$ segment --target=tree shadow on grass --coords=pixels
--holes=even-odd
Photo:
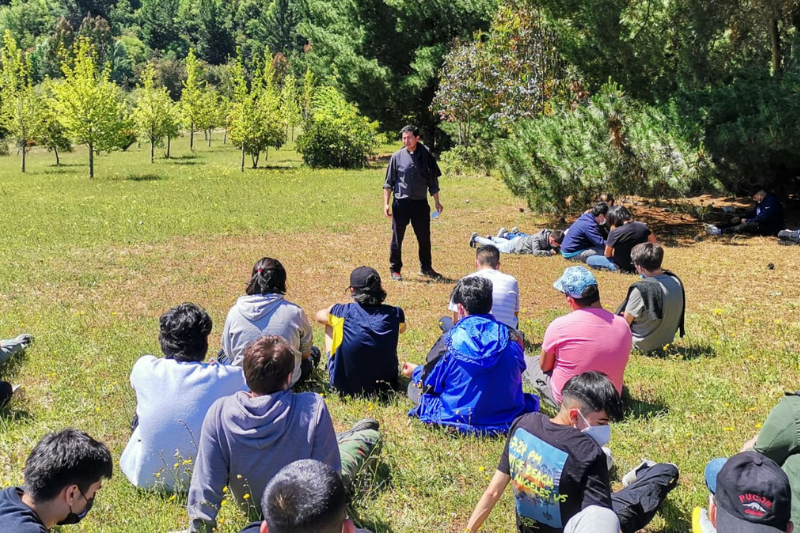
[[[199,161],[186,160],[188,161],[170,161],[169,164],[175,166],[193,166],[201,164]]]
[[[711,358],[716,357],[716,353],[712,346],[707,344],[697,344],[693,343],[688,345],[667,345],[666,349],[646,353],[645,356],[662,359],[669,358],[673,358],[683,360],[693,360],[701,358]]]
[[[392,485],[391,468],[384,462],[379,460],[375,468],[366,468],[357,475],[352,485],[348,490],[351,499],[348,505],[348,514],[359,528],[364,528],[374,533],[393,533],[391,527],[386,523],[382,521],[368,518],[362,519],[355,510],[354,505],[359,500],[369,501],[375,499],[378,495],[391,489]]]
[[[187,153],[189,154],[184,154],[177,156],[170,156],[169,160],[172,161],[188,160],[197,159],[199,156],[195,153]]]
[[[691,524],[691,509],[686,509],[676,506],[669,497],[663,503],[658,511],[661,515],[666,523],[665,528],[657,531],[661,532],[686,531],[689,524]]]
[[[623,386],[622,397],[623,402],[622,419],[649,420],[659,415],[667,413],[669,409],[668,405],[658,400],[654,400],[650,401],[642,399],[637,399],[632,397],[627,386]]]
[[[135,174],[127,175],[125,178],[126,181],[142,182],[151,181],[160,181],[164,179],[164,177],[160,175],[152,173],[146,173],[142,174]]]

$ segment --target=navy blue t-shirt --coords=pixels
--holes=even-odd
[[[398,366],[397,347],[400,325],[406,321],[402,308],[386,305],[363,307],[356,303],[334,305],[329,313],[328,324],[333,330],[332,346],[328,365],[330,376],[330,384],[344,394],[365,394],[398,389]]]
[[[21,501],[23,490],[16,487],[10,487],[0,491],[0,530],[17,533],[48,533],[47,529],[33,510]]]

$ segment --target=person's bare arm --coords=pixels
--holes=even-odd
[[[500,471],[496,471],[490,483],[470,516],[466,531],[472,533],[477,532],[486,519],[501,496],[510,481],[510,476]]]
[[[415,369],[421,365],[412,364],[414,363],[404,362],[402,366],[401,373],[404,377],[411,378]]]
[[[757,433],[754,437],[745,443],[743,445],[740,451],[741,452],[749,451],[753,449],[756,443],[758,438],[758,434]]]
[[[431,195],[433,196],[435,203],[435,207],[440,214],[443,210],[443,207],[439,200],[439,194],[438,192]]]
[[[658,242],[656,236],[651,232],[647,240],[651,243],[656,243]]]
[[[623,316],[629,325],[631,325],[633,321],[634,321],[636,317],[635,317],[627,312],[628,311],[624,311],[623,314]]]
[[[384,198],[384,212],[386,217],[391,217],[390,206],[390,201],[392,190],[387,188],[383,188]]]
[[[322,309],[316,312],[315,316],[315,320],[319,323],[323,325],[328,325],[328,317],[333,305],[332,305],[327,308]]]
[[[399,333],[401,334],[406,332],[408,328],[407,322],[404,322],[400,324],[399,329]]]
[[[607,245],[606,244],[604,254],[606,258],[612,258],[613,256],[614,248]]]
[[[555,358],[555,352],[547,352],[543,349],[539,360],[540,368],[543,372],[548,372],[552,370],[554,366]]]

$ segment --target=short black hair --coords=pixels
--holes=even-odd
[[[551,232],[550,236],[559,246],[563,242],[564,236],[565,236],[563,231],[561,230],[556,230],[552,232]]]
[[[476,259],[479,265],[488,265],[496,269],[500,261],[500,251],[496,246],[489,244],[483,245],[478,248],[476,254]]]
[[[261,395],[270,394],[284,390],[289,375],[293,372],[295,365],[295,355],[293,349],[283,337],[275,335],[265,335],[247,344],[244,349],[243,360],[243,369],[246,382],[251,391]]]
[[[580,307],[587,307],[592,305],[600,301],[600,297],[599,288],[597,285],[590,285],[584,290],[583,295],[579,298],[573,298],[573,301]]]
[[[591,211],[592,214],[595,218],[601,215],[606,215],[608,211],[609,207],[607,203],[601,201],[601,202],[596,202]]]
[[[378,274],[370,274],[367,278],[365,287],[353,288],[352,296],[355,302],[364,307],[376,307],[382,304],[385,300],[387,296],[386,291],[382,288],[381,279]]]
[[[420,131],[418,127],[410,124],[405,126],[400,130],[400,133],[402,138],[402,134],[408,132],[412,133],[414,137],[419,137],[420,135]]]
[[[631,259],[632,263],[648,271],[654,271],[660,269],[662,265],[664,254],[663,247],[657,243],[646,242],[635,245],[631,251]]]
[[[465,309],[469,315],[489,314],[492,308],[493,302],[492,293],[493,289],[493,285],[491,281],[485,278],[478,276],[469,276],[459,280],[452,292],[451,297],[451,301],[455,304],[461,304]]]
[[[607,225],[617,227],[632,219],[632,213],[625,207],[621,205],[609,207],[606,217],[607,217]]]
[[[281,469],[272,479],[264,491],[261,504],[262,512],[270,533],[340,533],[346,516],[347,493],[339,474],[328,465],[316,460],[306,459],[293,462]]]
[[[276,259],[268,257],[264,257],[255,263],[252,270],[251,277],[246,288],[246,295],[267,294],[286,294],[287,290],[286,282],[287,276],[286,272],[282,264]]]
[[[82,431],[74,429],[65,429],[56,433],[48,433],[37,443],[26,460],[24,474],[25,491],[30,494],[34,502],[41,503],[53,500],[66,487],[76,484],[84,495],[93,484],[104,478],[111,479],[113,472],[113,461],[109,449],[103,444]]]
[[[562,404],[568,407],[575,403],[578,404],[583,414],[592,413],[603,411],[611,418],[618,418],[622,412],[622,401],[618,392],[606,374],[596,371],[588,371],[575,376],[568,380],[561,391],[562,399]]]
[[[598,200],[599,201],[605,202],[610,206],[616,205],[615,204],[615,198],[612,193],[608,192],[604,192],[599,195]]]
[[[212,320],[205,310],[192,303],[183,303],[165,312],[160,318],[160,342],[162,351],[166,358],[190,362],[202,361],[206,356],[208,349],[208,337],[212,330],[213,324]]]

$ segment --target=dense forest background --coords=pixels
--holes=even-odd
[[[457,167],[499,168],[510,188],[543,210],[570,196],[592,195],[598,189],[666,195],[710,188],[749,193],[761,185],[785,194],[797,190],[800,167],[800,67],[797,60],[800,1],[756,0],[504,0],[11,0],[0,0],[0,35],[8,29],[26,55],[34,85],[63,76],[62,57],[82,36],[94,46],[99,63],[110,66],[110,79],[127,92],[135,89],[150,64],[157,84],[166,88],[173,100],[180,100],[187,75],[186,60],[191,48],[201,63],[203,82],[221,89],[230,84],[237,56],[246,69],[261,57],[270,56],[279,87],[288,75],[299,82],[310,73],[319,85],[333,87],[384,132],[395,132],[407,122],[422,127],[424,140]]]

